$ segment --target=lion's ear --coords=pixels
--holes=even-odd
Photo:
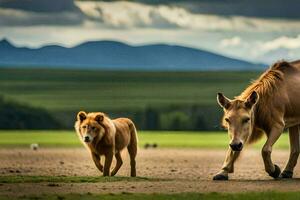
[[[99,114],[95,116],[94,120],[98,122],[99,123],[103,122],[104,118],[105,117],[101,114]]]
[[[80,111],[77,115],[77,120],[81,122],[85,120],[87,118],[87,114],[83,111]]]

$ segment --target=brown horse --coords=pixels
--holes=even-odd
[[[224,113],[222,123],[224,127],[228,129],[228,133],[231,139],[228,151],[221,171],[214,176],[213,180],[228,180],[228,173],[233,173],[234,169],[234,163],[238,157],[245,143],[252,143],[259,139],[261,136],[266,135],[267,139],[262,149],[262,155],[266,171],[272,178],[292,178],[293,174],[293,170],[296,165],[299,153],[300,109],[300,60],[288,63],[284,61],[276,63],[272,66],[238,96],[231,100],[219,93],[217,97],[218,103],[223,107]],[[273,163],[271,159],[272,147],[278,139],[285,128],[288,128],[290,141],[290,157],[282,174],[279,167]]]

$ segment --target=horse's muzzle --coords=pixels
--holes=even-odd
[[[243,148],[243,143],[241,142],[237,143],[232,143],[229,145],[233,151],[241,151]]]

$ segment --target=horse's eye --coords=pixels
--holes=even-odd
[[[245,118],[245,120],[244,118],[242,122],[245,123],[249,122],[250,120],[250,118]]]
[[[84,128],[84,129],[88,127],[85,125],[81,127]]]
[[[230,120],[227,118],[225,118],[225,121],[228,123],[230,123]]]

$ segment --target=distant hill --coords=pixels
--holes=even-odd
[[[122,70],[152,70],[169,71],[167,70],[194,71],[221,70],[259,70],[265,68],[263,64],[256,64],[215,54],[210,52],[197,49],[174,45],[158,44],[139,46],[131,46],[123,43],[112,41],[101,41],[87,42],[71,48],[67,48],[54,45],[46,46],[34,49],[22,47],[16,47],[6,40],[0,41],[0,66],[34,67],[74,69],[87,69]]]

